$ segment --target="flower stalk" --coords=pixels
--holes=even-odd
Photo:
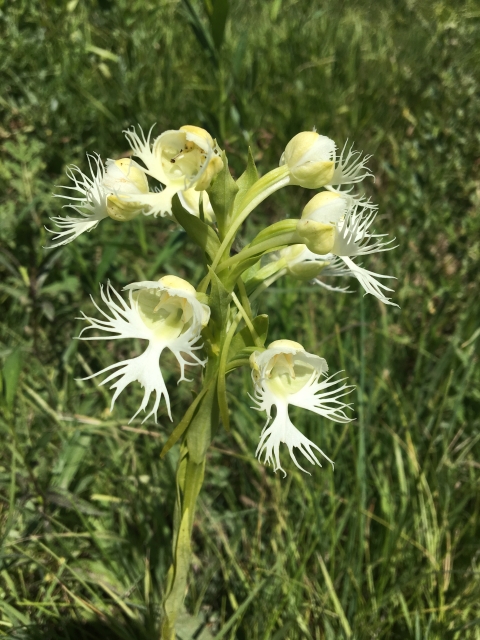
[[[256,456],[285,474],[280,453],[286,447],[295,466],[307,473],[295,456],[300,452],[311,466],[320,465],[321,457],[334,464],[316,443],[310,440],[290,420],[289,407],[293,405],[340,424],[350,422],[349,405],[342,400],[352,389],[338,373],[329,376],[327,362],[290,339],[276,339],[267,347],[268,315],[253,313],[265,290],[286,274],[299,281],[312,281],[331,291],[346,291],[323,283],[323,277],[355,277],[369,294],[386,304],[393,304],[385,294],[384,275],[370,272],[354,259],[393,248],[372,230],[377,208],[362,195],[340,191],[341,185],[356,185],[371,174],[366,166],[368,157],[345,146],[339,155],[334,141],[313,131],[299,133],[288,144],[278,167],[259,178],[251,151],[244,173],[235,182],[229,170],[227,156],[207,130],[189,124],[153,137],[129,128],[125,133],[137,161],[129,159],[108,160],[105,167],[98,156],[89,156],[90,176],[74,166],[67,171],[73,185],[63,198],[78,217],[52,218],[58,228],[52,246],[65,245],[99,224],[125,223],[137,216],[172,216],[196,245],[207,271],[197,286],[173,274],[127,285],[122,295],[109,283],[100,289],[101,303],[94,302],[97,317],[81,314],[87,324],[78,337],[83,340],[137,340],[143,345],[141,354],[109,365],[85,379],[107,374],[100,384],[110,384],[113,392],[111,408],[129,384],[140,384],[144,395],[132,420],[144,411],[143,421],[155,420],[162,402],[171,420],[170,396],[162,372],[162,354],[168,349],[175,357],[180,371],[179,382],[187,381],[186,370],[204,372],[197,396],[169,436],[161,454],[162,459],[176,443],[181,443],[176,472],[176,499],[173,517],[172,563],[167,574],[160,640],[175,640],[175,626],[185,598],[192,555],[192,534],[197,501],[205,476],[207,451],[221,422],[227,431],[231,428],[227,391],[227,373],[250,364],[255,409],[265,412],[268,418],[259,438]],[[265,227],[236,255],[231,248],[244,221],[266,198],[287,185],[326,190],[316,194],[300,214]],[[149,187],[148,177],[154,177],[163,187]]]

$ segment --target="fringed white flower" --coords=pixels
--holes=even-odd
[[[210,308],[197,300],[195,288],[184,280],[175,276],[165,276],[159,280],[133,283],[123,288],[129,292],[129,304],[127,304],[108,282],[107,289],[100,288],[101,297],[108,309],[110,315],[93,302],[103,318],[97,319],[81,314],[90,325],[82,330],[79,337],[84,340],[135,338],[148,340],[148,345],[143,355],[113,364],[84,379],[89,379],[107,372],[112,371],[100,385],[115,381],[110,388],[115,390],[111,404],[111,410],[119,395],[131,382],[138,381],[145,390],[143,399],[139,408],[131,420],[147,408],[151,395],[155,394],[154,404],[142,422],[153,415],[156,422],[158,408],[163,395],[167,406],[168,414],[171,420],[170,400],[162,375],[159,362],[162,353],[166,347],[174,354],[180,366],[181,375],[179,381],[185,380],[185,365],[204,366],[206,362],[195,353],[204,346],[198,343],[202,329],[208,323],[210,316]],[[84,332],[92,329],[98,330],[107,334],[98,336],[83,336]]]
[[[333,463],[317,445],[309,440],[294,426],[289,417],[288,406],[292,405],[304,408],[337,422],[345,423],[350,421],[343,409],[351,407],[340,400],[352,387],[345,384],[345,379],[340,379],[335,376],[326,377],[328,369],[325,359],[309,353],[298,343],[288,340],[280,340],[272,343],[265,352],[255,351],[250,358],[254,388],[255,409],[267,412],[267,421],[262,431],[256,455],[259,459],[264,455],[264,462],[273,465],[275,472],[280,469],[286,475],[280,463],[280,444],[285,443],[296,466],[305,471],[297,460],[293,449],[297,448],[311,464],[321,465],[315,452],[316,450],[333,465]],[[272,406],[276,407],[276,414],[272,421]]]
[[[307,204],[302,213],[302,219],[299,228],[304,235],[308,249],[300,257],[307,263],[317,263],[324,266],[321,272],[321,276],[353,276],[360,282],[366,293],[370,293],[386,304],[397,306],[383,292],[392,290],[379,280],[394,277],[380,274],[370,271],[357,264],[352,258],[390,250],[395,248],[392,244],[394,240],[386,241],[380,240],[387,234],[374,234],[371,229],[377,213],[375,209],[365,208],[355,202],[336,193],[324,192],[318,194]],[[316,277],[314,281],[322,286],[327,286]]]
[[[58,216],[50,218],[60,231],[46,230],[54,234],[49,248],[61,246],[73,241],[80,235],[95,228],[102,219],[109,217],[122,221],[129,219],[142,212],[142,208],[130,201],[128,203],[124,200],[130,195],[138,195],[148,192],[148,181],[137,163],[130,159],[122,159],[115,161],[108,159],[105,168],[99,155],[87,155],[90,172],[90,177],[85,174],[75,164],[67,169],[67,175],[75,186],[67,186],[62,188],[75,192],[71,195],[55,194],[55,196],[70,201],[65,207],[75,211],[79,217],[71,216],[62,217]]]
[[[367,177],[374,175],[368,170],[367,163],[371,156],[367,155],[362,157],[362,153],[345,144],[340,154],[338,154],[335,142],[331,139],[314,131],[298,133],[287,145],[280,161],[280,165],[286,164],[290,171],[291,183],[308,188],[330,187],[357,184]]]
[[[124,132],[135,156],[142,160],[145,166],[144,172],[153,177],[163,185],[163,189],[154,193],[145,194],[141,197],[140,201],[149,207],[149,214],[165,216],[172,214],[172,199],[174,195],[191,190],[202,191],[208,188],[213,178],[223,168],[223,163],[218,146],[207,131],[201,128],[189,125],[182,127],[178,130],[170,130],[166,131],[152,141],[152,127],[146,137],[141,128],[139,133],[133,128]],[[183,198],[189,200],[188,195]],[[187,205],[191,208],[191,201]]]

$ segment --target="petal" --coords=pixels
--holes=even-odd
[[[90,379],[113,369],[117,369],[106,378],[100,385],[101,386],[118,378],[109,388],[115,390],[110,407],[112,411],[116,400],[120,394],[131,382],[138,381],[145,390],[144,396],[139,408],[129,421],[129,424],[141,411],[145,411],[152,393],[156,393],[153,407],[141,423],[144,423],[152,414],[157,423],[157,412],[162,396],[165,397],[168,414],[172,421],[169,397],[160,368],[159,359],[165,345],[150,342],[145,352],[140,356],[114,364],[84,379]]]
[[[297,467],[304,472],[309,473],[298,462],[294,452],[294,448],[298,448],[311,464],[316,464],[322,466],[314,452],[314,449],[327,459],[332,465],[334,464],[316,444],[310,441],[294,426],[289,417],[288,412],[288,405],[285,403],[276,403],[277,413],[273,421],[270,425],[267,423],[264,428],[261,435],[259,444],[256,451],[256,456],[259,460],[264,453],[264,463],[273,465],[274,471],[281,470],[286,474],[280,463],[279,450],[281,442],[285,443],[289,450],[290,455]]]
[[[64,218],[60,217],[54,217],[50,218],[59,229],[59,231],[52,230],[45,227],[48,232],[54,234],[52,241],[46,248],[55,248],[59,246],[65,245],[71,242],[84,232],[89,232],[97,226],[99,221],[108,216],[106,215],[89,215],[79,211],[79,213],[86,217],[76,218],[68,216]]]
[[[365,155],[362,160],[362,153],[358,151],[353,151],[353,144],[347,152],[346,151],[348,142],[346,142],[339,157],[337,158],[337,162],[333,177],[330,184],[332,185],[353,184],[360,182],[367,177],[373,177],[373,173],[365,166],[372,155]]]
[[[111,314],[110,316],[100,308],[92,297],[92,300],[96,308],[107,320],[98,320],[83,314],[83,319],[90,323],[90,326],[83,328],[78,338],[85,340],[107,339],[130,338],[137,338],[150,340],[152,337],[152,332],[143,322],[135,306],[132,306],[131,301],[129,307],[112,286],[109,281],[106,288],[106,291],[101,284],[100,289],[101,297]],[[85,337],[81,334],[91,329],[97,329],[108,334],[105,336],[89,336]],[[116,302],[113,298],[112,294],[116,298]]]
[[[386,291],[394,291],[378,281],[378,278],[394,278],[394,276],[389,276],[376,273],[363,268],[355,263],[352,259],[346,256],[340,256],[341,260],[346,264],[350,271],[350,274],[358,280],[366,292],[373,295],[385,304],[387,304],[398,307],[398,305],[392,302],[391,299],[386,297],[381,290],[382,289]]]
[[[288,403],[311,411],[317,414],[337,422],[344,423],[352,421],[344,412],[344,408],[350,408],[351,404],[347,404],[339,399],[349,393],[354,386],[343,384],[346,378],[337,378],[339,372],[332,376],[320,381],[320,376],[317,374],[313,375],[309,382],[301,390],[294,394],[289,395],[288,399]]]
[[[185,185],[178,182],[167,185],[163,190],[146,194],[142,194],[129,196],[124,196],[124,199],[146,206],[145,207],[144,215],[162,216],[163,217],[172,215],[172,200],[173,196],[183,189]]]

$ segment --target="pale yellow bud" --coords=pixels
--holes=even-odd
[[[123,158],[114,161],[108,160],[104,177],[102,181],[102,185],[116,194],[145,194],[149,192],[149,188],[147,178],[144,172],[136,162],[129,158]]]
[[[310,281],[319,276],[322,270],[329,264],[328,262],[312,261],[303,261],[305,262],[300,262],[289,267],[288,271],[291,275],[300,280]]]
[[[290,171],[291,183],[308,188],[318,188],[330,183],[334,175],[335,163],[335,143],[327,137],[313,132],[302,132],[296,135],[287,145],[281,159],[280,164],[286,164]]]
[[[301,215],[302,219],[309,218],[315,219],[314,214],[320,210],[324,209],[328,206],[329,209],[334,207],[338,202],[338,205],[345,209],[344,199],[339,200],[340,196],[338,193],[328,191],[324,191],[315,195],[307,204],[304,208]]]
[[[301,219],[297,224],[297,232],[309,250],[318,255],[324,255],[329,253],[332,249],[334,245],[335,235],[335,226],[331,224],[319,222],[307,219]]]
[[[123,196],[109,195],[107,198],[107,210],[108,216],[117,221],[122,222],[131,220],[140,214],[141,214],[145,207],[139,203],[133,202]]]

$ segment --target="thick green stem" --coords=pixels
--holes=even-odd
[[[197,499],[204,479],[206,453],[218,421],[218,406],[216,402],[216,384],[210,384],[209,390],[205,394],[183,440],[181,447],[176,476],[177,497],[174,511],[173,534],[173,561],[167,576],[166,596],[163,604],[164,612],[161,634],[161,640],[175,640],[175,623],[182,608],[187,586],[188,573],[191,562],[191,537]],[[218,364],[213,357],[207,368],[205,379],[209,380],[216,375]]]
[[[224,254],[229,248],[238,230],[250,213],[264,200],[270,195],[284,186],[288,185],[290,180],[290,175],[286,166],[282,166],[271,171],[257,181],[249,190],[245,195],[242,202],[244,206],[242,210],[237,213],[222,243],[212,264],[212,270],[216,270]]]
[[[283,246],[293,244],[299,244],[302,240],[296,232],[282,234],[253,246],[245,248],[238,254],[229,258],[221,263],[217,269],[217,274],[225,270],[225,269],[234,267],[243,261],[257,255],[260,256],[266,253],[274,251]]]

